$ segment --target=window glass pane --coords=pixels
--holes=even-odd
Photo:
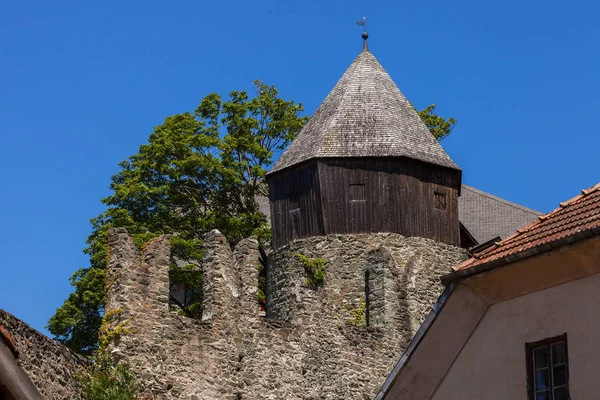
[[[549,369],[543,369],[535,372],[535,387],[536,391],[549,389],[548,374]]]
[[[567,366],[563,365],[562,366],[554,367],[553,370],[553,386],[557,387],[558,386],[566,385],[566,367]]]
[[[554,400],[569,400],[569,398],[568,391],[566,387],[562,387],[564,388],[555,389],[554,392]]]
[[[547,367],[548,365],[548,347],[543,347],[534,350],[534,367],[536,370],[542,368]]]
[[[536,393],[536,395],[535,400],[551,400],[549,391],[543,391],[545,392],[540,392]]]
[[[552,361],[553,365],[564,364],[566,360],[565,353],[565,344],[566,343],[563,342],[552,345]]]

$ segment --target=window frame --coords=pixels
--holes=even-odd
[[[545,347],[548,347],[550,356],[548,361],[549,365],[548,367],[549,371],[552,371],[552,350],[551,345],[559,343],[564,343],[565,352],[564,357],[566,388],[568,397],[570,398],[569,390],[570,386],[569,379],[569,369],[568,346],[567,333],[562,333],[564,334],[525,344],[526,356],[527,382],[527,396],[528,400],[536,400],[535,381],[534,356],[534,350]],[[552,373],[550,372],[549,376],[550,396],[550,400],[554,400],[554,378]]]
[[[435,190],[434,193],[434,208],[440,210],[445,211],[447,208],[448,202],[448,198],[447,193],[444,192],[446,191],[439,190]]]
[[[350,183],[349,185],[348,198],[350,203],[357,203],[366,202],[366,195],[367,193],[366,188],[366,184],[363,182],[358,182],[354,183]]]

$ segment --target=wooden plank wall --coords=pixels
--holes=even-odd
[[[458,246],[460,242],[458,210],[458,192],[460,185],[460,172],[408,159],[398,158],[359,158],[357,159],[330,159],[320,160],[318,165],[325,233],[397,232],[407,236],[420,236]],[[441,203],[441,196],[445,196],[445,209]],[[365,193],[362,199],[360,193]]]
[[[272,176],[268,177],[271,218],[273,237],[272,242],[275,249],[287,244],[296,239],[324,234],[320,195],[319,188],[317,162],[313,160]]]

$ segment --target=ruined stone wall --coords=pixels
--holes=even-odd
[[[115,280],[110,289],[107,309],[122,309],[119,316],[133,331],[115,341],[113,352],[130,362],[141,378],[146,398],[167,399],[371,399],[379,388],[442,290],[438,277],[466,256],[463,250],[422,238],[406,238],[396,234],[336,235],[299,240],[271,254],[267,274],[268,318],[260,316],[256,300],[259,258],[258,243],[255,239],[245,239],[232,250],[218,230],[212,232],[205,238],[205,300],[202,320],[189,319],[169,309],[168,294],[169,237],[161,237],[146,245],[140,254],[124,228],[109,231],[110,254],[109,275]],[[303,263],[295,256],[299,254],[327,260],[324,282],[320,286],[308,285]],[[352,311],[360,307],[367,283],[369,287],[369,326],[354,326]]]
[[[64,346],[52,340],[9,313],[0,309],[0,323],[10,334],[19,352],[18,362],[34,383],[44,398],[48,400],[79,399],[79,384],[76,375],[87,366],[87,359],[74,353]]]

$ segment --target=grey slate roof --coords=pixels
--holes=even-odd
[[[335,86],[309,121],[275,164],[269,174],[313,158],[322,157],[372,157],[403,156],[459,170],[460,168],[453,162],[427,128],[417,113],[375,57],[366,49],[354,61]]]
[[[259,211],[265,215],[269,224],[271,223],[270,204],[269,197],[267,196],[262,195],[259,195],[255,196],[255,201],[256,201],[258,205]]]
[[[471,234],[480,244],[499,236],[504,239],[513,234],[516,230],[533,222],[541,213],[516,204],[463,184],[461,194],[459,198],[459,219]]]

